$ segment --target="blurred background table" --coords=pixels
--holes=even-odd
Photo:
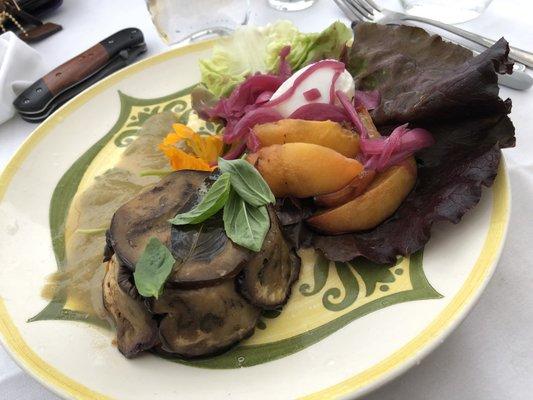
[[[533,256],[533,210],[531,206],[533,198],[533,135],[530,130],[533,123],[533,90],[521,92],[503,88],[501,94],[502,98],[513,97],[513,111],[511,116],[516,127],[518,148],[505,150],[513,190],[511,224],[501,260],[495,274],[477,305],[466,319],[437,350],[432,353],[420,364],[392,382],[366,397],[367,400],[478,400],[524,400],[533,398],[533,275],[531,271]],[[53,21],[63,25],[64,30],[34,46],[43,56],[50,70],[121,28],[136,26],[144,32],[148,48],[147,56],[163,52],[168,48],[161,40],[151,22],[144,0],[87,0],[81,1],[65,0],[63,6],[54,14]],[[460,25],[464,28],[497,39],[503,34],[510,43],[518,47],[531,50],[533,3],[527,0],[495,0],[480,18]],[[274,11],[268,7],[265,0],[252,0],[251,23],[260,25],[282,18],[290,19],[304,31],[319,31],[336,19],[349,22],[331,0],[320,0],[308,10],[292,13]],[[59,398],[40,385],[18,367],[0,345],[0,400],[50,400]],[[5,166],[23,141],[37,127],[16,117],[0,126],[0,171]],[[375,0],[390,8],[399,9],[399,2],[392,0]]]

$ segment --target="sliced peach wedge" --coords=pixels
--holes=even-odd
[[[376,170],[363,170],[347,185],[341,189],[335,192],[314,197],[314,201],[318,206],[330,208],[339,206],[363,194],[374,178],[376,174]]]
[[[345,156],[327,147],[309,143],[288,143],[280,145],[273,145],[262,148],[256,153],[250,154],[247,158],[257,169],[263,177],[276,197],[291,197],[304,198],[334,192],[344,187],[358,175],[363,169],[363,165],[356,160]]]
[[[415,185],[417,174],[416,163],[412,157],[378,174],[367,189],[365,193],[338,207],[329,209],[311,216],[307,221],[310,226],[322,232],[329,234],[339,234],[370,229],[375,227],[394,213]]]
[[[280,121],[256,125],[253,130],[263,148],[275,144],[296,143],[296,142],[317,144],[332,149],[345,156],[352,158],[356,156],[359,150],[359,136],[355,133],[345,128],[337,122],[329,121],[313,121],[294,119],[284,119]]]

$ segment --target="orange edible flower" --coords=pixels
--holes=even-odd
[[[212,171],[219,155],[221,154],[223,145],[222,140],[220,136],[210,135],[203,136],[195,132],[187,126],[183,124],[175,123],[173,127],[174,132],[169,133],[159,145],[159,148],[169,160],[171,167],[175,170],[190,169],[204,171]],[[179,144],[183,144],[185,149],[178,147]]]

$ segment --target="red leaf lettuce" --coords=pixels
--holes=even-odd
[[[371,114],[382,135],[389,133],[392,127],[405,123],[430,131],[436,141],[434,145],[417,153],[418,175],[416,186],[393,216],[372,230],[336,236],[327,236],[308,232],[314,246],[322,251],[330,260],[345,261],[362,256],[379,263],[393,262],[398,255],[408,255],[422,248],[429,239],[432,225],[440,220],[458,223],[464,214],[479,202],[483,186],[491,186],[496,175],[501,156],[501,148],[515,146],[514,128],[508,116],[512,102],[498,97],[497,73],[512,73],[512,64],[507,60],[508,43],[502,38],[492,47],[476,57],[468,50],[460,46],[445,42],[438,36],[431,36],[420,28],[404,26],[387,26],[363,23],[356,25],[354,43],[348,54],[348,68],[356,80],[356,88],[360,90],[379,90],[382,102]]]

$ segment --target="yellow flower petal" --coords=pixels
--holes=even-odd
[[[178,123],[176,123],[172,125],[173,130],[176,135],[180,135],[183,139],[187,138],[191,138],[197,135],[193,130],[186,125]]]
[[[182,140],[183,140],[182,136],[173,132],[168,134],[167,135],[163,140],[162,144],[165,145],[171,146],[176,144]]]
[[[210,171],[214,169],[211,165],[215,163],[223,148],[223,143],[220,136],[202,136],[185,125],[176,123],[172,126],[174,131],[168,134],[159,145],[160,149],[169,160],[171,167],[175,170],[190,169],[206,171]],[[185,151],[177,147],[182,141],[190,152]]]
[[[175,135],[181,137],[185,142],[187,146],[191,148],[196,155],[200,156],[202,143],[201,142],[201,137],[191,129],[187,126],[183,124],[173,124],[173,127]]]
[[[174,147],[167,148],[161,148],[165,154],[169,159],[172,169],[177,170],[189,169],[196,170],[207,171],[211,171],[213,168],[205,161]]]
[[[222,151],[223,145],[222,140],[220,136],[209,136],[204,139],[204,154],[203,159],[209,161],[207,162],[213,163],[217,160]]]

